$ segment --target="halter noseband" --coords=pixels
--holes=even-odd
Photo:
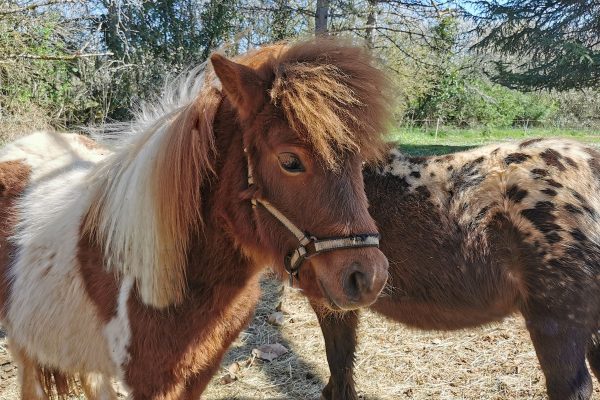
[[[294,278],[299,281],[299,270],[305,260],[322,253],[343,249],[369,247],[379,247],[379,234],[360,234],[343,237],[320,239],[303,231],[294,224],[288,218],[269,202],[265,200],[252,197],[251,201],[253,208],[260,205],[274,217],[295,236],[299,243],[299,246],[288,254],[284,259],[284,266],[289,276],[289,283],[293,288]],[[248,176],[248,187],[254,186],[254,180],[249,158],[246,153],[247,160]]]

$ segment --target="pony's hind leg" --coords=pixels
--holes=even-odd
[[[592,339],[589,345],[587,356],[588,361],[593,373],[598,381],[600,381],[600,332],[597,332],[592,335]]]
[[[527,326],[546,380],[547,392],[550,400],[588,400],[592,394],[592,381],[585,362],[586,353],[590,342],[590,330],[585,327],[564,319],[559,319],[548,316],[541,316],[527,317]]]
[[[87,399],[90,400],[117,400],[117,395],[111,382],[110,378],[100,374],[91,373],[89,374],[81,374],[80,377],[81,386]]]
[[[11,355],[17,366],[22,400],[48,400],[48,394],[44,391],[42,378],[43,374],[40,367],[32,358],[28,356],[25,350],[9,341],[9,347]]]

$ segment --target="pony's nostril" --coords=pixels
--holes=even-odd
[[[354,263],[350,268],[349,272],[344,283],[344,287],[345,293],[350,299],[355,300],[359,300],[362,294],[370,289],[369,278],[367,274],[363,270],[360,264]]]

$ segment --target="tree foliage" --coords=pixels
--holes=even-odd
[[[502,55],[504,59],[494,61],[496,68],[494,79],[506,86],[528,90],[546,88],[560,90],[600,86],[600,3],[595,0],[513,0],[505,1],[494,0],[490,1],[474,1],[473,5],[477,11],[470,15],[478,22],[478,33],[482,36],[476,47],[494,50]]]
[[[0,116],[2,122],[22,120],[21,125],[30,128],[47,126],[68,127],[111,120],[127,120],[139,104],[153,99],[165,80],[185,69],[203,62],[214,49],[234,55],[274,41],[319,34],[342,35],[370,48],[392,75],[399,101],[396,113],[398,120],[439,118],[458,124],[509,124],[525,111],[534,109],[534,102],[544,109],[537,114],[547,115],[560,100],[548,103],[539,96],[520,97],[517,93],[492,84],[482,73],[481,57],[475,57],[469,50],[467,25],[456,4],[448,0],[77,0],[0,0]],[[512,17],[513,25],[505,23],[507,7],[518,4],[504,1],[500,4],[481,0],[479,6],[481,49],[491,49],[495,52],[513,51],[513,56],[498,64],[497,81],[516,87],[545,87],[542,78],[569,87],[579,87],[568,82],[595,69],[597,54],[588,51],[593,36],[569,36],[568,55],[545,57],[541,48],[529,53],[526,42],[508,36],[523,26],[534,26],[517,21],[523,14]],[[551,61],[558,57],[567,72],[545,66],[539,70],[527,68],[540,60]],[[562,30],[575,34],[574,27],[582,22],[573,22]],[[587,25],[580,25],[589,30],[594,22],[583,17]],[[592,84],[593,79],[579,80],[580,86]],[[536,0],[526,0],[523,4],[538,7]],[[564,49],[553,42],[555,49]]]

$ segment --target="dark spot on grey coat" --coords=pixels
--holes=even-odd
[[[578,166],[576,162],[571,158],[567,156],[564,156],[564,158],[568,164],[576,169],[578,169]]]
[[[548,176],[548,171],[544,169],[542,169],[536,168],[531,171],[532,174],[534,179],[540,179],[540,178]]]
[[[418,171],[412,171],[410,174],[410,176],[417,178],[420,178],[421,176],[420,172]]]
[[[548,264],[553,267],[558,268],[562,268],[564,264],[557,259],[552,259],[548,261]]]
[[[563,207],[569,212],[575,214],[583,214],[583,211],[575,205],[568,203]]]
[[[435,177],[435,173],[433,172],[431,172],[430,175],[430,177]]]
[[[591,157],[592,158],[588,159],[588,164],[590,168],[596,177],[600,176],[600,152],[595,149],[589,148],[585,148],[586,153],[588,153]]]
[[[497,148],[491,152],[491,155],[495,155],[499,152],[500,148]]]
[[[545,236],[547,240],[550,244],[553,244],[558,242],[562,239],[560,235],[556,232],[551,232],[545,235]]]
[[[591,158],[588,160],[588,164],[593,173],[596,177],[600,176],[600,162],[599,158],[593,157],[595,158]]]
[[[453,166],[451,165],[450,164],[447,168],[447,171],[452,171],[453,170]]]
[[[588,206],[584,204],[582,207],[589,215],[595,219],[597,216],[597,212]]]
[[[412,164],[419,165],[426,165],[428,160],[427,157],[418,156],[416,157],[408,157],[408,161]]]
[[[406,190],[410,188],[411,187],[409,183],[407,181],[405,177],[401,177],[398,181],[397,183],[400,188],[404,190]]]
[[[546,179],[546,182],[550,185],[556,188],[562,188],[563,186],[562,184],[552,179]]]
[[[571,189],[570,190],[570,191],[575,198],[581,202],[585,202],[585,200],[581,194],[575,190]]]
[[[465,164],[459,169],[455,170],[452,174],[450,178],[453,181],[455,190],[457,191],[480,184],[484,180],[483,176],[479,175],[478,165],[484,160],[484,157],[480,157]]]
[[[535,143],[539,142],[543,140],[542,138],[533,138],[535,139],[530,139],[522,142],[519,146],[519,148],[522,148],[527,147]]]
[[[546,195],[552,196],[556,196],[557,194],[557,193],[554,189],[548,188],[545,189],[540,192],[547,194]]]
[[[560,226],[555,223],[556,218],[553,214],[555,207],[553,203],[548,201],[538,201],[534,208],[522,210],[521,214],[526,218],[541,232],[546,234],[554,231],[558,231],[562,230]]]
[[[436,164],[437,163],[441,163],[448,162],[454,159],[454,155],[445,155],[440,157],[439,157],[435,159]]]
[[[574,228],[570,233],[572,237],[576,240],[580,242],[587,240],[587,236],[579,229],[578,228]]]
[[[544,160],[547,165],[552,166],[557,168],[561,171],[564,171],[566,169],[564,165],[561,161],[562,157],[559,153],[552,149],[548,149],[541,153],[540,154],[541,158]]]
[[[513,186],[509,187],[506,193],[507,197],[512,201],[516,203],[520,203],[527,195],[528,191],[524,189],[520,189],[517,185],[511,185]]]
[[[429,189],[425,186],[421,185],[422,186],[418,186],[415,190],[422,198],[427,199],[431,196]]]
[[[511,153],[505,157],[504,162],[506,165],[523,163],[525,161],[530,158],[530,156],[526,154],[522,153]]]
[[[490,208],[490,206],[486,206],[482,208],[475,217],[475,220],[478,221],[482,219],[486,214]]]

